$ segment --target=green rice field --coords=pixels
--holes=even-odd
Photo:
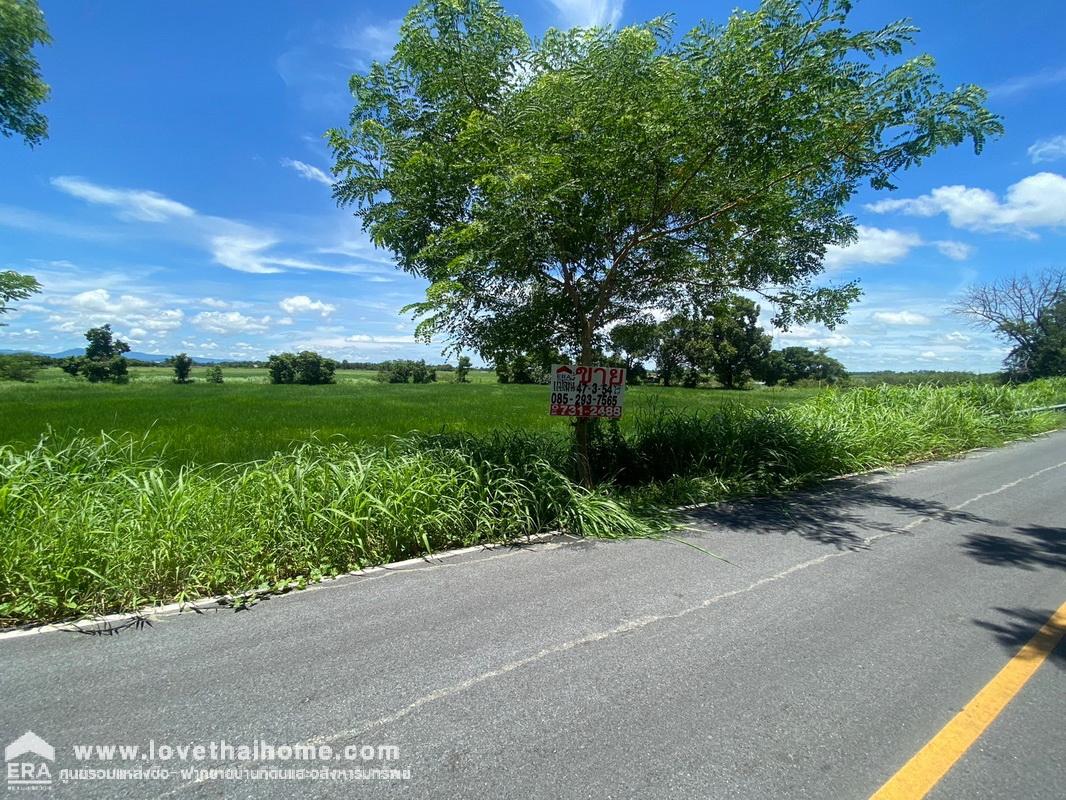
[[[492,372],[474,371],[469,384],[455,384],[450,373],[438,373],[439,383],[426,385],[393,385],[376,382],[372,371],[339,370],[335,386],[270,385],[265,369],[237,368],[224,370],[224,385],[203,383],[204,367],[194,368],[192,385],[174,385],[171,370],[163,367],[133,367],[129,385],[93,384],[71,378],[56,367],[41,371],[35,384],[0,382],[0,444],[30,446],[51,428],[55,434],[112,432],[141,434],[150,431],[153,444],[165,447],[169,463],[237,463],[265,458],[315,437],[323,439],[339,436],[354,442],[383,443],[391,437],[418,431],[425,433],[464,431],[478,434],[505,427],[540,432],[565,430],[568,422],[548,416],[548,388],[540,385],[500,385]],[[629,387],[623,429],[628,429],[639,414],[663,411],[707,411],[736,401],[758,407],[786,404],[818,395],[818,389],[759,389],[736,391],[649,386]]]

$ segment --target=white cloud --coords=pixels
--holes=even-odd
[[[977,231],[1011,230],[1032,237],[1031,228],[1066,226],[1066,178],[1055,173],[1041,172],[1025,178],[1009,187],[1003,201],[989,190],[958,185],[942,186],[916,198],[888,199],[866,205],[867,209],[876,213],[898,212],[912,216],[931,217],[944,212],[953,227]]]
[[[920,353],[919,358],[927,360],[937,359],[938,357],[936,352],[932,351],[924,351]]]
[[[796,345],[814,348],[829,347],[838,347],[843,348],[850,347],[855,344],[854,340],[847,336],[836,332],[798,326],[786,331],[779,331],[774,333],[775,338],[781,340],[783,346],[792,346]]]
[[[945,339],[950,342],[966,343],[970,341],[972,338],[958,331],[953,331],[946,335]]]
[[[195,211],[189,207],[153,191],[115,188],[97,185],[80,178],[69,176],[60,176],[52,179],[52,185],[66,193],[91,203],[111,206],[119,208],[119,218],[151,222],[162,222],[177,218],[187,218],[195,215]]]
[[[210,241],[212,253],[216,262],[231,269],[244,272],[262,274],[278,273],[283,270],[267,264],[261,253],[277,243],[275,239],[264,236],[253,236],[223,235],[213,237]]]
[[[390,58],[399,39],[399,29],[402,22],[401,17],[377,24],[368,24],[346,28],[338,43],[341,48],[366,55],[373,59],[384,60]]]
[[[824,263],[830,269],[842,268],[854,264],[883,264],[895,262],[907,256],[911,249],[924,243],[918,235],[895,230],[859,225],[856,228],[858,237],[855,242],[847,246],[831,245],[827,248]]]
[[[224,312],[220,311],[214,312],[201,312],[192,318],[192,323],[205,330],[222,334],[237,332],[262,332],[268,329],[271,317],[254,318],[235,311]]]
[[[319,168],[301,161],[285,158],[280,161],[282,165],[293,169],[303,178],[321,183],[327,186],[333,186],[333,179],[325,172]]]
[[[1015,77],[989,87],[989,96],[1001,98],[1025,93],[1034,89],[1055,85],[1066,81],[1066,67],[1061,68],[1051,68],[1027,75]]]
[[[229,302],[211,297],[207,297],[200,299],[199,303],[210,308],[221,309],[226,309],[232,307]]]
[[[324,317],[328,316],[336,310],[336,306],[317,300],[313,300],[309,297],[305,295],[299,295],[282,299],[279,303],[279,307],[289,315],[297,315],[303,313],[318,312]]]
[[[933,243],[941,254],[952,260],[959,261],[965,261],[972,255],[974,248],[970,245],[962,242],[951,240],[941,240]]]
[[[906,310],[895,312],[876,312],[871,316],[877,321],[892,325],[923,325],[928,324],[932,321],[924,315]]]
[[[623,10],[624,0],[550,0],[555,7],[564,23],[569,26],[589,27],[596,26],[614,27],[619,21]]]
[[[1039,140],[1029,147],[1027,152],[1034,164],[1038,163],[1055,161],[1066,157],[1066,135],[1060,135],[1045,139]]]

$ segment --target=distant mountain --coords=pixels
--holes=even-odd
[[[60,352],[47,354],[21,350],[0,349],[0,354],[18,354],[43,355],[53,358],[63,358],[84,355],[84,348],[71,348]],[[131,351],[125,354],[128,359],[156,363],[161,363],[172,356],[168,355],[152,354],[135,351]],[[228,359],[192,356],[193,362],[199,364],[211,364],[224,362]]]

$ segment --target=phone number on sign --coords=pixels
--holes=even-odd
[[[599,417],[620,418],[622,410],[620,406],[582,405],[574,405],[552,404],[550,414],[556,416]]]

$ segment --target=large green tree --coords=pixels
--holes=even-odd
[[[39,65],[33,53],[34,46],[51,42],[44,17],[36,0],[0,0],[0,133],[7,137],[18,134],[31,146],[38,144],[47,136],[47,118],[37,109],[49,96],[49,86],[41,79]]]
[[[667,18],[624,29],[549,30],[536,44],[496,0],[423,0],[406,16],[393,57],[350,79],[355,103],[348,128],[328,132],[335,159],[335,198],[354,207],[375,244],[394,252],[400,268],[430,280],[425,301],[414,306],[421,335],[487,354],[550,343],[589,365],[607,327],[655,307],[672,309],[694,288],[710,293],[755,292],[772,302],[777,326],[816,321],[836,325],[859,290],[855,284],[819,285],[826,246],[850,243],[856,227],[844,207],[861,183],[890,189],[892,176],[918,164],[941,148],[971,140],[977,150],[1003,126],[984,106],[986,92],[973,84],[945,91],[929,55],[900,58],[917,29],[902,20],[876,30],[849,30],[847,0],[765,0],[756,12],[735,12],[724,26],[705,23],[678,37]]]
[[[678,38],[666,19],[623,29],[550,30],[536,45],[495,0],[425,0],[408,13],[393,57],[350,80],[355,102],[349,129],[331,131],[339,203],[354,205],[376,244],[394,252],[401,268],[430,279],[419,330],[486,353],[548,339],[587,363],[605,326],[654,306],[669,307],[694,286],[722,293],[742,289],[761,293],[775,302],[775,322],[838,322],[857,291],[855,285],[817,286],[826,246],[852,241],[855,223],[842,209],[861,182],[887,189],[892,175],[918,164],[938,149],[970,139],[977,149],[1002,126],[984,106],[985,91],[973,85],[944,91],[929,56],[898,59],[916,29],[903,20],[869,32],[847,29],[848,2],[820,2],[811,12],[797,0],[767,0],[755,13],[736,12],[723,27],[704,23]]]

